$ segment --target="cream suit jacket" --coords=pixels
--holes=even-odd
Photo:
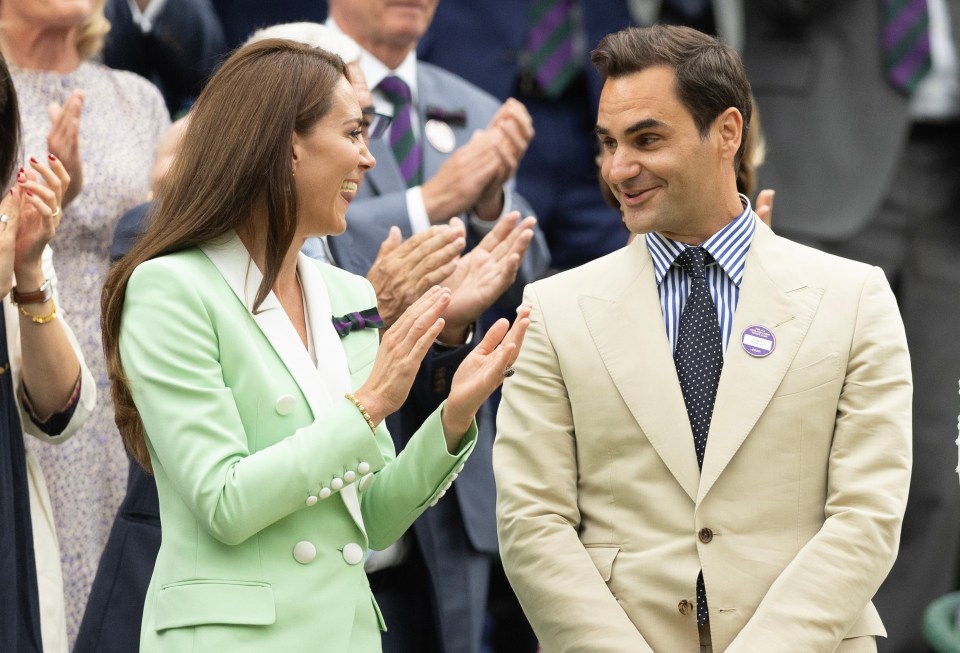
[[[704,571],[714,651],[802,653],[851,649],[872,641],[844,639],[886,634],[870,600],[895,560],[910,474],[912,383],[903,328],[893,295],[881,270],[818,252],[778,237],[759,222],[748,256],[731,338],[727,347],[702,472],[698,471],[692,436],[661,313],[652,263],[643,239],[598,261],[528,286],[525,299],[533,306],[533,319],[512,378],[505,383],[493,458],[498,490],[498,530],[506,572],[546,652],[699,651],[694,590],[699,570]],[[775,334],[776,348],[765,358],[750,357],[741,345],[741,333],[752,324],[765,326]]]

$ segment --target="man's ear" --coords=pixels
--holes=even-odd
[[[714,123],[718,133],[722,152],[725,158],[729,158],[732,161],[740,147],[743,137],[743,119],[739,110],[734,107],[729,107],[718,116]]]

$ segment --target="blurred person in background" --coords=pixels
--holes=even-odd
[[[151,83],[131,73],[111,70],[91,60],[98,52],[109,25],[103,17],[104,0],[89,0],[38,2],[31,0],[0,0],[0,45],[7,59],[20,102],[23,152],[52,152],[63,164],[72,181],[63,198],[63,219],[58,238],[57,261],[60,297],[99,390],[104,391],[107,381],[100,338],[98,293],[109,264],[108,250],[115,224],[123,212],[146,199],[157,141],[170,122],[161,95]],[[104,402],[73,438],[58,447],[37,446],[32,440],[27,445],[38,458],[46,476],[61,549],[69,642],[75,638],[96,568],[114,514],[123,494],[127,463],[109,402]]]
[[[960,557],[960,502],[952,459],[956,433],[954,379],[960,376],[960,346],[954,325],[960,318],[960,280],[956,263],[960,231],[960,0],[938,0],[821,2],[810,0],[786,3],[767,0],[753,3],[746,17],[744,61],[756,98],[763,110],[768,149],[766,162],[759,172],[759,184],[777,190],[776,232],[827,252],[882,267],[898,300],[910,349],[914,380],[914,469],[897,562],[875,597],[876,606],[887,626],[889,638],[877,643],[884,653],[916,653],[928,649],[921,632],[922,613],[932,600],[957,588]]]
[[[92,412],[97,390],[73,333],[63,319],[49,244],[62,218],[61,200],[70,180],[59,159],[47,154],[44,163],[34,156],[17,174],[13,189],[4,193],[0,208],[0,404],[0,576],[0,651],[68,653],[60,557],[56,530],[43,473],[34,455],[23,446],[25,433],[46,444],[58,444],[69,438]],[[6,61],[0,59],[0,179],[12,180],[20,156],[18,103]]]

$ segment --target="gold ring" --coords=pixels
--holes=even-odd
[[[51,214],[51,218],[55,218],[61,215],[61,207],[58,205],[54,212]]]

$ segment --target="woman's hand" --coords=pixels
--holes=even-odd
[[[444,326],[444,321],[440,316],[450,302],[450,290],[435,285],[412,304],[383,335],[378,353],[371,373],[364,385],[353,394],[364,406],[375,424],[379,424],[386,416],[398,410],[406,399],[423,358]]]
[[[53,155],[48,155],[48,167],[32,156],[29,163],[30,170],[21,169],[18,175],[16,188],[12,192],[13,197],[18,200],[21,219],[16,241],[16,250],[14,262],[14,271],[20,285],[28,284],[31,289],[34,281],[43,282],[41,264],[43,250],[54,236],[62,217],[61,201],[70,182],[70,178],[63,164]]]
[[[51,125],[47,138],[48,151],[60,158],[69,174],[72,183],[66,196],[62,200],[62,205],[67,205],[80,193],[83,184],[82,163],[79,140],[80,132],[80,120],[84,102],[84,92],[78,89],[72,92],[62,105],[52,103],[47,107]]]
[[[13,275],[15,248],[19,223],[19,204],[11,192],[6,194],[0,202],[0,298],[5,297],[11,290],[13,283]]]
[[[500,319],[488,330],[483,339],[459,366],[452,379],[450,392],[443,411],[442,420],[448,450],[451,454],[459,449],[462,439],[477,411],[495,389],[502,384],[507,369],[516,361],[529,323],[530,307],[525,305],[520,307],[512,329],[506,319]]]

